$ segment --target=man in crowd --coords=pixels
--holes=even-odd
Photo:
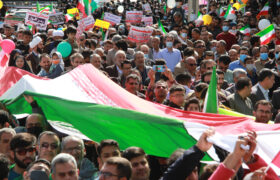
[[[253,113],[256,119],[255,121],[259,123],[268,123],[272,118],[273,111],[273,107],[271,103],[269,101],[265,100],[260,100],[255,104],[254,108],[254,112]]]
[[[12,160],[11,155],[10,144],[11,140],[16,134],[15,130],[11,128],[4,128],[0,129],[0,153],[1,153],[7,156],[10,160],[10,162],[13,162],[13,158]]]
[[[31,163],[35,160],[36,152],[36,146],[35,148],[36,142],[36,137],[28,133],[19,133],[13,137],[10,143],[11,155],[15,163],[11,168],[9,174],[9,180],[15,180],[18,178],[22,178],[22,176],[24,172],[30,163]]]
[[[129,92],[141,98],[145,99],[145,95],[139,92],[140,82],[140,77],[139,79],[138,75],[134,74],[131,74],[126,77],[125,89]]]
[[[132,170],[131,180],[149,180],[150,174],[150,168],[148,163],[147,156],[143,149],[138,147],[129,147],[124,151],[122,156],[131,162]]]

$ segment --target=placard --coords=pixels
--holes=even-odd
[[[143,12],[141,11],[127,11],[126,14],[126,22],[133,23],[141,23],[142,18],[143,14]]]
[[[25,24],[28,25],[35,25],[37,29],[44,30],[46,30],[48,22],[49,16],[44,14],[39,13],[30,11],[29,10],[26,14],[25,20]]]
[[[112,25],[119,24],[122,18],[123,17],[119,16],[109,13],[105,12],[104,17],[104,21],[110,22]]]
[[[144,27],[141,27],[131,26],[128,36],[128,39],[131,41],[138,43],[141,42],[139,43],[144,43],[148,42],[153,31],[153,29]]]
[[[152,13],[152,11],[149,3],[147,3],[143,5],[143,6],[144,12],[145,10],[148,14]]]
[[[110,23],[109,22],[98,19],[97,19],[94,25],[95,26],[105,29],[108,29],[110,27]]]
[[[51,23],[51,24],[55,25],[64,24],[65,20],[65,17],[63,13],[61,11],[60,13],[50,14],[49,16],[49,20]]]
[[[182,7],[182,9],[184,9],[185,16],[186,15],[188,15],[188,4],[184,4]]]
[[[91,15],[87,16],[88,17],[81,19],[79,22],[78,20],[78,24],[82,22],[83,23],[84,31],[88,31],[88,30],[92,29],[95,23],[95,21],[92,15]]]
[[[142,18],[142,22],[144,22],[145,26],[152,26],[153,24],[153,17],[149,16],[151,17],[147,17],[143,16]]]

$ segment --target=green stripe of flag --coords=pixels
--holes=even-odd
[[[42,108],[47,119],[52,122],[57,121],[61,123],[68,123],[88,137],[93,140],[99,142],[104,139],[114,139],[118,141],[122,150],[128,147],[133,146],[142,147],[148,154],[163,157],[169,157],[173,151],[179,148],[188,149],[196,143],[195,139],[189,135],[184,127],[183,121],[180,120],[157,116],[120,108],[90,103],[86,103],[61,99],[57,97],[50,96],[28,92],[24,93],[32,96]],[[31,108],[21,95],[10,104],[8,103],[6,107],[14,114],[23,113],[31,113]],[[212,160],[207,154],[203,160]]]
[[[217,90],[217,81],[216,68],[214,65],[213,70],[211,77],[210,83],[208,88],[206,97],[205,98],[204,108],[204,112],[210,113],[214,113],[217,114],[218,112],[218,107]]]
[[[224,18],[228,18],[227,17],[231,9],[231,5],[229,4],[225,15]]]
[[[158,20],[158,27],[164,34],[168,34],[167,33],[162,24],[159,18]]]
[[[256,35],[261,37],[274,30],[274,27],[272,23],[271,25],[266,28],[263,30],[257,33]]]

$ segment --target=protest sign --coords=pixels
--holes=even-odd
[[[147,3],[143,5],[143,6],[144,12],[145,10],[148,14],[152,13],[152,11],[149,3]]]
[[[141,23],[142,18],[143,14],[143,12],[141,11],[127,11],[126,14],[126,22],[133,23]]]
[[[95,26],[105,29],[108,29],[110,25],[110,23],[109,22],[97,19],[94,25]]]
[[[79,14],[79,10],[77,8],[73,8],[71,9],[67,9],[67,14]]]
[[[51,23],[51,24],[55,25],[64,24],[65,18],[64,14],[61,12],[60,13],[50,14],[49,16],[49,20]]]
[[[145,26],[149,26],[153,25],[153,17],[147,17],[143,16],[142,18],[142,22],[146,23],[145,24]]]
[[[91,15],[87,16],[87,17],[82,19],[79,21],[78,22],[78,26],[81,22],[83,25],[84,29],[82,30],[87,31],[94,27],[95,22],[94,17],[93,19],[92,15]]]
[[[110,22],[112,25],[119,24],[122,18],[123,17],[119,16],[109,13],[105,12],[104,17],[104,21]]]
[[[186,16],[188,13],[188,4],[184,4],[182,7],[182,10],[183,8],[185,12],[184,12]]]
[[[22,19],[23,20],[22,18],[12,17],[5,17],[4,19],[4,23],[7,24],[8,24],[12,26],[22,23],[23,23]]]
[[[128,38],[129,40],[137,43],[137,42],[144,43],[148,42],[153,31],[151,28],[140,27],[132,26],[131,26],[128,36]]]
[[[37,29],[44,30],[46,30],[48,22],[49,16],[44,14],[39,13],[30,11],[29,10],[26,14],[25,20],[25,24],[28,25],[35,25]]]

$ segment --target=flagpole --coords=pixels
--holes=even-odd
[[[268,173],[267,172],[269,169],[271,165],[271,163],[270,163],[265,170],[264,173]]]

